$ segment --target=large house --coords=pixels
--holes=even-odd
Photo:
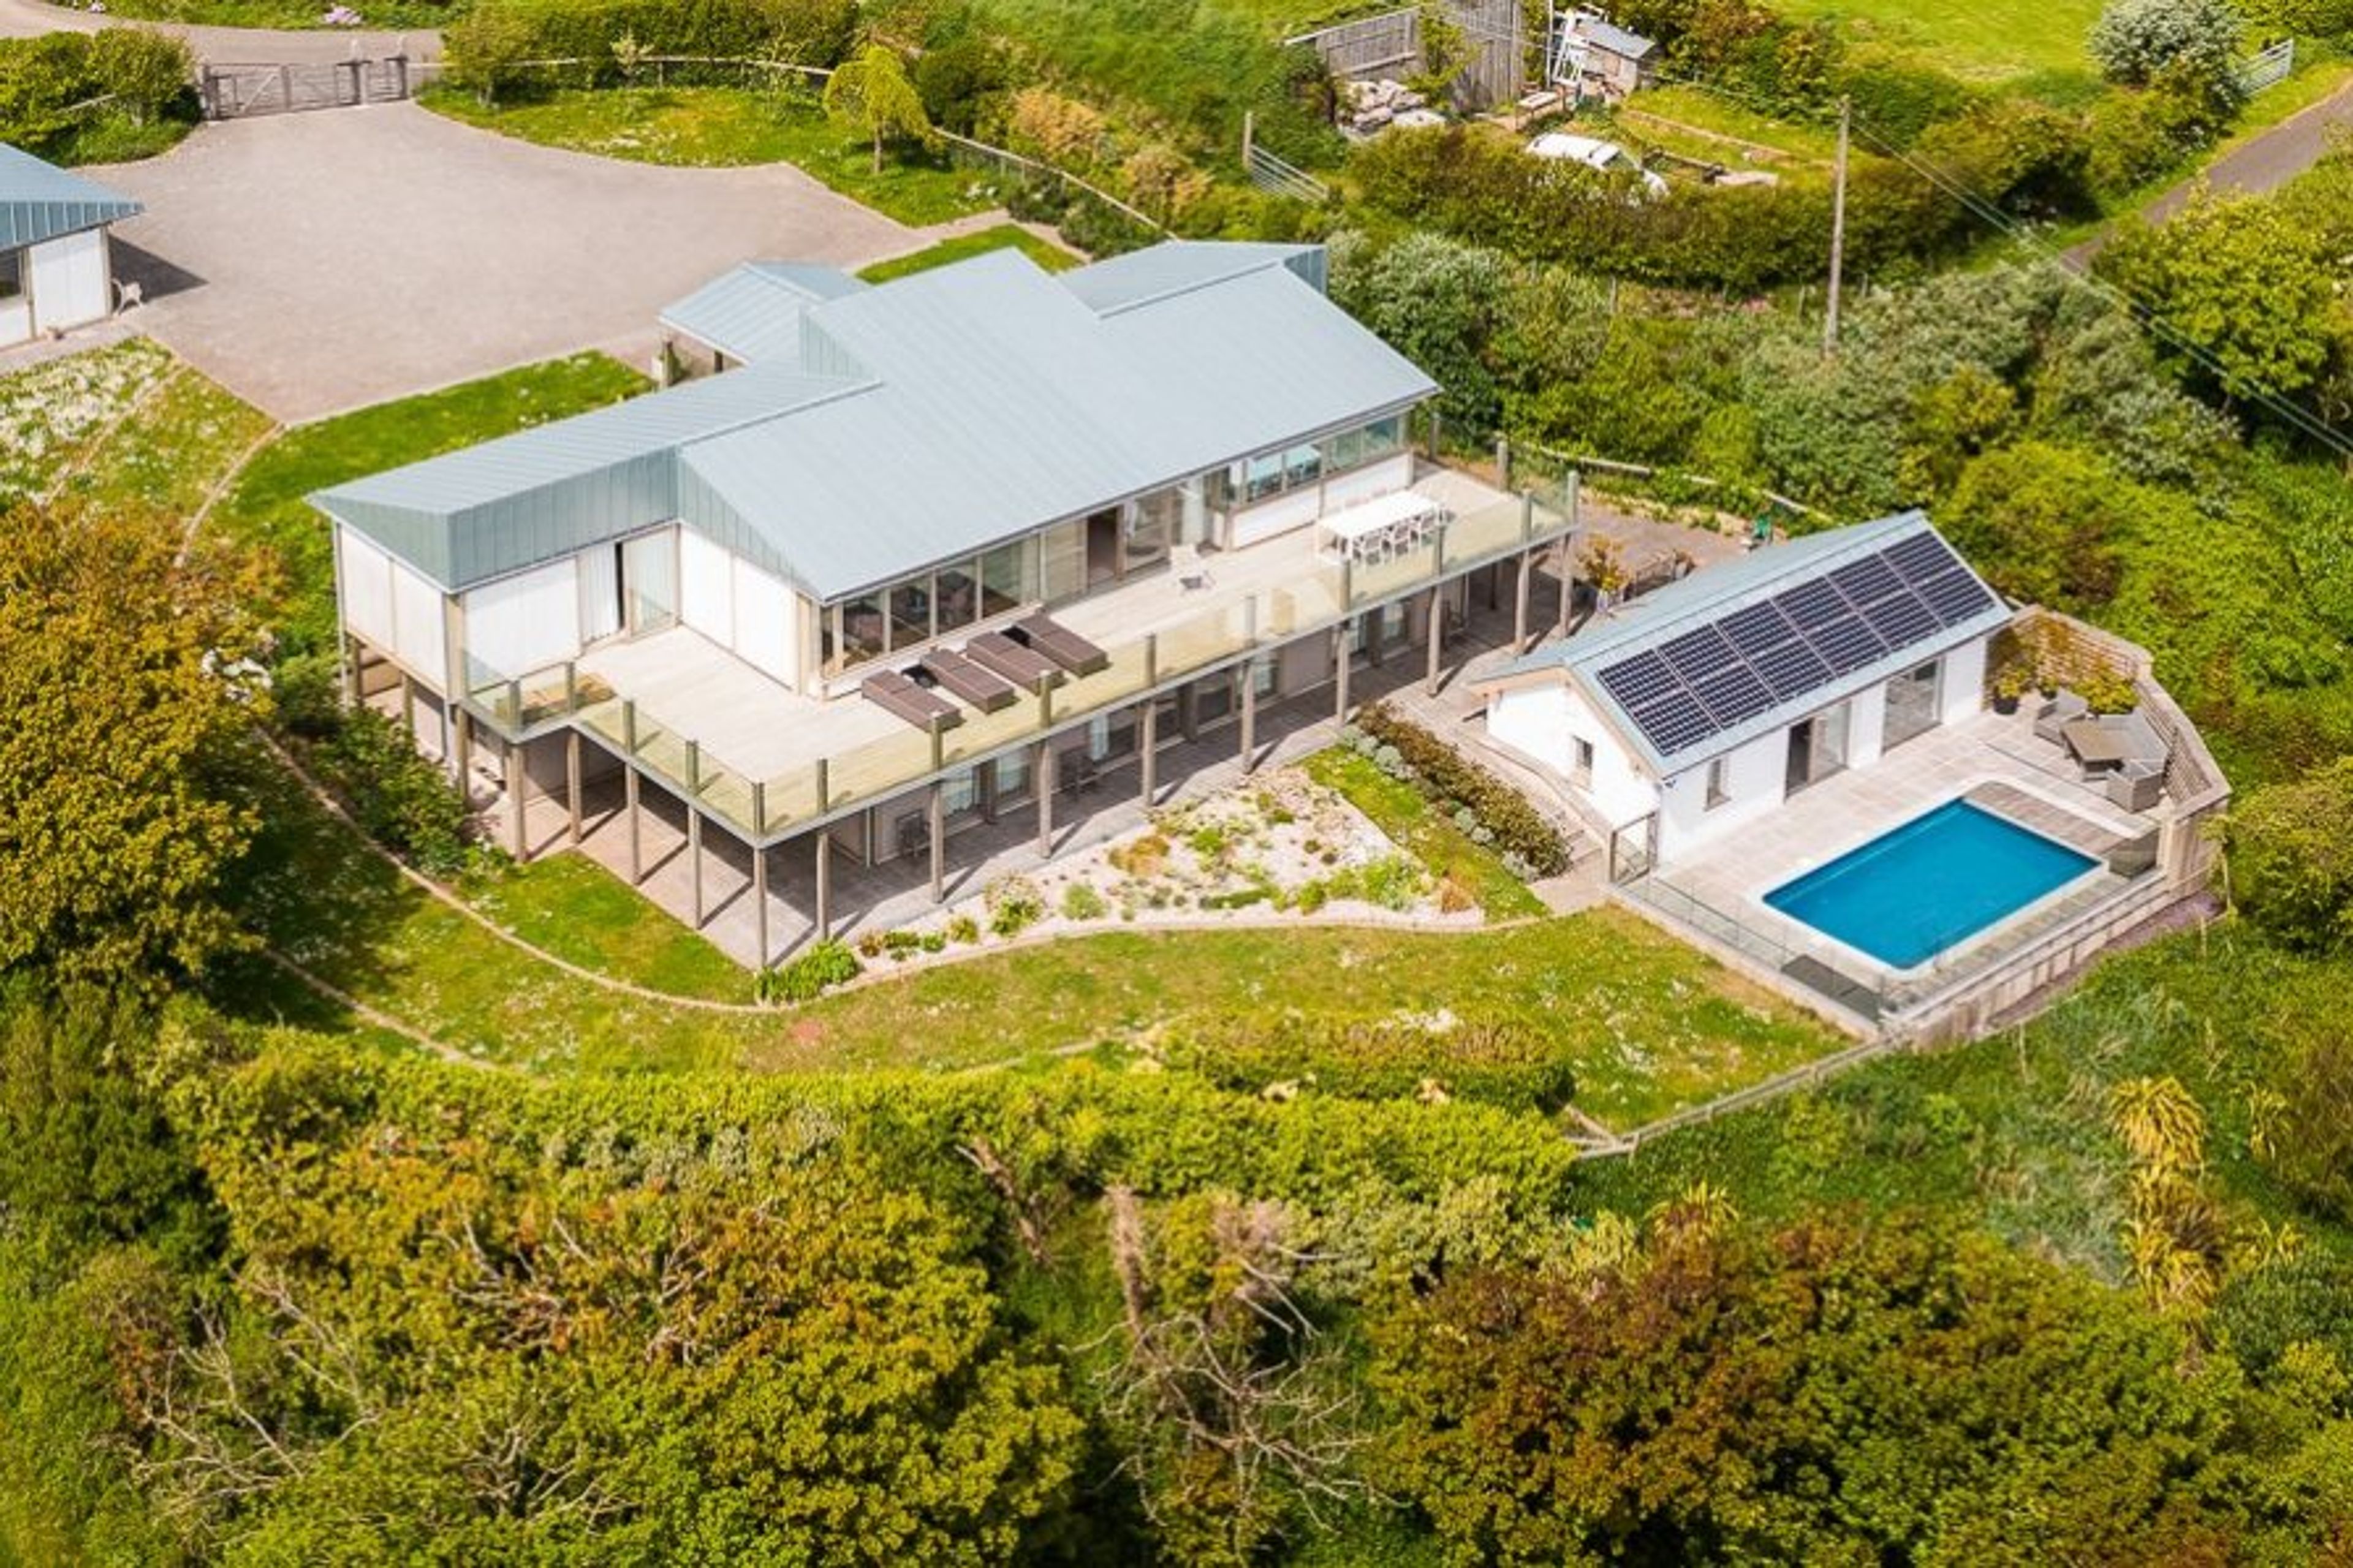
[[[713,828],[750,847],[760,959],[769,959],[769,849],[793,843],[809,880],[790,891],[817,933],[830,930],[829,866],[926,858],[936,898],[947,837],[1025,805],[1050,843],[1056,778],[1133,763],[1148,798],[1160,750],[1231,723],[1246,756],[1260,704],[1325,686],[1346,710],[1350,664],[1406,642],[1461,623],[1474,579],[1495,603],[1514,573],[1523,607],[1535,552],[1567,532],[1570,520],[1444,471],[1417,482],[1408,420],[1435,385],[1324,297],[1324,252],[1314,247],[1172,243],[1054,276],[1006,251],[873,287],[825,268],[755,263],[667,310],[664,322],[733,369],[609,408],[326,490],[311,499],[332,521],[342,623],[353,694],[399,708],[463,777],[494,761],[521,847],[525,800],[567,801],[576,838],[584,784],[620,770],[632,838],[642,789],[683,802],[691,840]]]
[[[1570,636],[1504,666],[1489,678],[1489,734],[1552,771],[1609,837],[1619,866],[1668,865],[1841,771],[1870,767],[1890,750],[1981,709],[1989,643],[2011,613],[1917,511],[1797,539],[1677,581]]]
[[[141,213],[140,203],[0,142],[0,347],[82,325],[110,316],[115,304],[108,226]]]

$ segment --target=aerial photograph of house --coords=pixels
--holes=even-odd
[[[1707,5],[1073,0],[0,0],[0,1563],[1147,1564],[2335,1563],[2353,1534],[2353,13],[2244,0],[1708,0]]]

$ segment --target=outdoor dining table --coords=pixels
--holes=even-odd
[[[2118,767],[2130,756],[2129,739],[2118,728],[2094,718],[2073,720],[2063,726],[2062,733],[2069,751],[2087,771]]]

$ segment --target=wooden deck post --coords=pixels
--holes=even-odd
[[[769,873],[767,848],[747,839],[751,846],[756,949],[755,970],[765,970],[768,964],[770,947],[768,880]]]
[[[704,922],[704,880],[702,847],[702,813],[692,803],[689,801],[687,831],[688,849],[691,866],[692,928],[700,931]]]
[[[1513,642],[1515,649],[1525,648],[1527,638],[1534,551],[1523,550],[1518,563],[1515,588]]]
[[[1566,637],[1569,629],[1574,593],[1573,571],[1567,539],[1556,546],[1560,584],[1558,611],[1556,636]]]
[[[818,831],[815,850],[815,876],[816,932],[818,942],[829,941],[831,936],[830,895],[830,847],[832,837],[829,826],[821,826]]]
[[[501,777],[510,812],[510,852],[518,862],[525,858],[527,851],[527,803],[528,773],[522,763],[522,743],[510,741],[504,744],[501,758]]]
[[[1333,654],[1335,691],[1335,716],[1343,724],[1346,721],[1349,710],[1349,680],[1351,670],[1350,622],[1344,618],[1333,630]]]
[[[944,835],[945,821],[944,784],[935,780],[929,787],[927,803],[930,891],[934,904],[943,903],[944,889]]]
[[[461,794],[470,805],[471,794],[470,785],[471,742],[470,715],[453,701],[444,708],[445,763],[453,765],[455,777]]]
[[[640,782],[638,771],[634,766],[625,763],[625,812],[628,822],[629,879],[632,886],[641,885],[643,877],[642,858]]]
[[[1052,844],[1052,798],[1055,785],[1056,756],[1050,742],[1040,741],[1038,744],[1036,760],[1033,766],[1038,808],[1038,851],[1041,857],[1050,855]]]
[[[566,778],[569,843],[577,847],[584,836],[582,742],[578,731],[571,729],[566,735]]]
[[[1254,772],[1256,765],[1255,725],[1256,716],[1256,674],[1257,656],[1253,655],[1238,667],[1240,683],[1240,752],[1244,774]]]
[[[1443,584],[1430,589],[1428,615],[1425,689],[1427,694],[1434,695],[1439,689],[1441,655],[1447,609]]]
[[[1148,812],[1154,803],[1156,781],[1157,699],[1147,696],[1142,704],[1139,721],[1139,752],[1140,799]]]

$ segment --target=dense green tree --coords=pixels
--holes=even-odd
[[[2169,68],[2187,68],[2215,81],[2226,79],[2245,27],[2242,16],[2225,0],[2108,0],[2087,39],[2090,51],[2111,80],[2144,85]]]
[[[2122,568],[2119,552],[2133,524],[2135,506],[2131,489],[2099,457],[2079,448],[2026,440],[1978,458],[1963,470],[1949,500],[1936,514],[1947,534],[1999,590],[2017,599],[2077,611],[2101,606],[2115,594]]]
[[[871,138],[873,173],[881,173],[886,142],[892,138],[925,139],[932,133],[924,102],[898,52],[885,44],[871,43],[834,70],[824,90],[826,113]]]
[[[254,825],[214,784],[221,760],[245,733],[263,696],[237,585],[201,558],[182,556],[177,521],[155,513],[63,505],[18,507],[0,527],[0,966],[39,961],[82,977],[117,977],[167,967],[194,973],[238,940],[235,923],[217,900],[222,876],[243,851]]]
[[[2322,249],[2322,234],[2275,203],[2243,195],[2205,195],[2161,225],[2131,227],[2101,253],[2098,270],[2153,315],[2163,334],[2161,351],[2198,381],[2210,381],[2229,397],[2298,394],[2316,384],[2353,334],[2338,288],[2341,260]]]
[[[1487,360],[1492,341],[1502,326],[1510,287],[1507,268],[1496,253],[1436,236],[1416,235],[1378,249],[1357,243],[1341,246],[1334,260],[1334,296],[1363,322],[1429,374],[1442,387],[1438,405],[1447,425],[1466,437],[1493,430],[1500,416],[1500,393]]]
[[[2250,794],[2231,815],[2228,840],[2232,891],[2248,916],[2293,948],[2314,952],[2353,952],[2353,758],[2346,758],[2297,782],[2272,785]]]
[[[1866,1228],[1827,1218],[1754,1237],[1677,1210],[1641,1253],[1561,1271],[1472,1273],[1387,1323],[1377,1335],[1398,1423],[1383,1456],[1458,1563],[1768,1561],[1821,1563],[2181,1560],[2218,1551],[2242,1523],[2227,1488],[2235,1368],[2186,1369],[2179,1333],[2106,1289],[1974,1236],[1948,1236],[1906,1223]]]

